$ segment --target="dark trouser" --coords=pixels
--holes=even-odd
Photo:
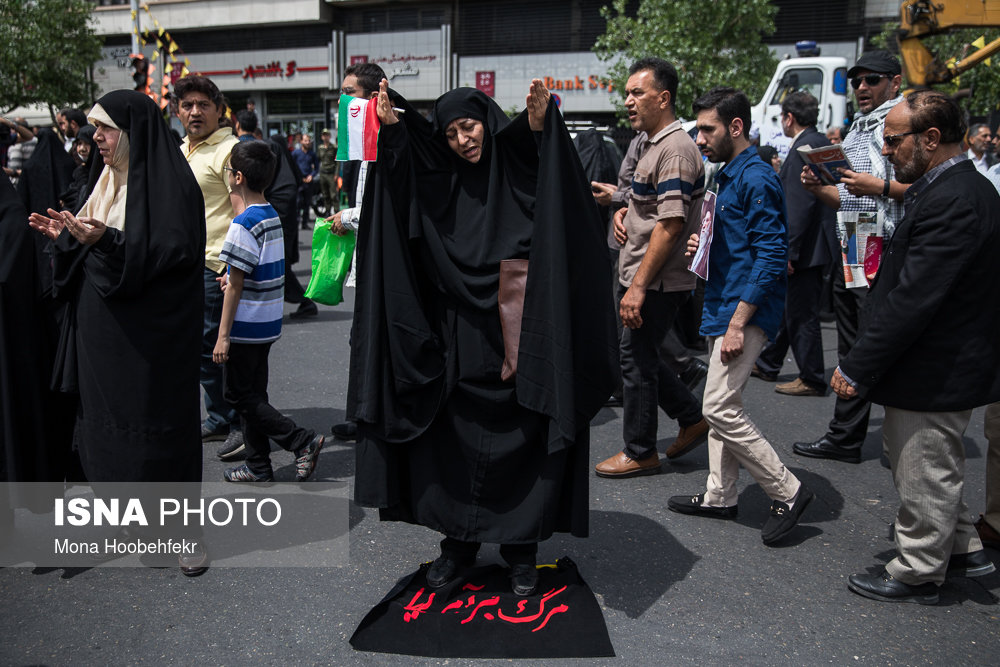
[[[799,370],[799,377],[806,383],[821,389],[825,388],[825,373],[819,315],[820,300],[823,283],[824,266],[797,269],[788,279],[784,316],[778,333],[774,341],[763,350],[756,364],[766,373],[779,373],[783,364],[784,358],[790,346]]]
[[[522,564],[535,565],[538,543],[529,543],[527,544],[504,544],[500,546],[500,556],[511,566]],[[481,544],[477,542],[466,542],[446,537],[440,543],[442,554],[446,554],[458,560],[470,562],[474,560]]]
[[[270,439],[286,450],[296,452],[316,437],[314,432],[300,427],[269,404],[267,391],[268,377],[268,357],[272,343],[252,344],[231,343],[229,357],[224,366],[225,399],[236,409],[242,419],[244,439],[248,452],[247,465],[256,475],[271,474],[270,449]]]
[[[313,222],[310,209],[313,197],[316,190],[316,184],[313,182],[302,184],[299,189],[298,205],[300,210],[299,215],[301,224],[304,225]]]
[[[612,295],[614,307],[616,324],[620,349],[623,327],[618,306],[618,289],[620,285],[619,278],[619,260],[620,250],[617,250],[609,248],[609,255],[612,265]],[[623,390],[619,362],[616,388],[612,394],[620,398]]]
[[[620,350],[623,384],[623,428],[624,450],[632,459],[644,459],[655,453],[658,418],[658,406],[683,427],[691,426],[702,419],[701,404],[680,380],[678,376],[660,357],[660,348],[674,320],[679,306],[689,296],[685,293],[660,292],[648,290],[641,310],[642,326],[637,329],[623,329]],[[627,288],[619,285],[617,303],[621,301]]]
[[[305,288],[294,273],[293,266],[299,259],[298,240],[299,226],[291,219],[282,221],[285,262],[285,273],[284,300],[289,303],[299,304],[309,300],[305,298]]]
[[[849,289],[845,287],[842,270],[835,272],[833,286],[833,302],[838,334],[838,359],[843,359],[850,351],[857,339],[859,329],[861,312],[867,299],[868,291],[863,289]],[[860,449],[867,435],[870,407],[870,403],[858,397],[850,399],[842,399],[838,397],[835,404],[834,416],[829,425],[827,439],[838,446],[850,449]]]
[[[324,212],[327,216],[332,211],[336,211],[338,207],[337,196],[337,176],[336,172],[327,174],[321,172],[319,177],[320,181],[320,190],[325,204]]]
[[[226,403],[223,391],[223,367],[213,362],[213,352],[217,341],[223,303],[223,293],[216,279],[222,276],[207,268],[204,271],[204,283],[205,297],[204,304],[203,337],[200,371],[200,381],[204,391],[204,399],[207,415],[205,426],[214,430],[229,427],[236,417],[235,411]]]

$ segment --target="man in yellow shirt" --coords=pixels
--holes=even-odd
[[[198,182],[205,201],[206,237],[204,280],[205,298],[201,376],[201,384],[204,390],[207,417],[202,427],[202,442],[231,439],[242,444],[242,436],[235,412],[223,397],[222,366],[213,363],[212,355],[217,339],[223,301],[223,294],[216,279],[224,273],[226,267],[219,257],[228,228],[234,216],[234,206],[225,169],[233,147],[239,142],[229,127],[220,127],[220,120],[226,109],[221,91],[209,78],[198,76],[187,76],[175,83],[175,95],[178,101],[178,115],[186,133],[181,148]]]

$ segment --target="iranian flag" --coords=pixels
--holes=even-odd
[[[376,160],[377,140],[380,123],[376,111],[376,101],[341,95],[339,103],[338,144],[337,161],[357,160],[372,161]]]

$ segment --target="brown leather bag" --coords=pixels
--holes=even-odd
[[[498,302],[505,356],[501,372],[501,379],[506,382],[513,381],[516,375],[519,342],[524,303],[526,280],[529,262],[526,258],[501,260],[500,267]]]

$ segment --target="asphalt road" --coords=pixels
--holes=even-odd
[[[889,532],[898,501],[888,471],[879,464],[882,410],[874,409],[861,465],[800,458],[791,453],[791,442],[821,436],[832,413],[834,398],[797,398],[775,395],[773,385],[752,379],[746,392],[747,411],[791,469],[817,493],[795,535],[778,548],[764,547],[758,534],[770,503],[745,472],[740,479],[739,519],[723,521],[674,514],[665,509],[668,496],[703,491],[708,457],[704,446],[665,468],[661,475],[625,480],[591,479],[591,537],[584,539],[558,536],[540,545],[541,562],[571,555],[600,602],[618,658],[578,662],[640,665],[711,664],[798,665],[996,664],[1000,653],[1000,574],[946,582],[938,607],[882,603],[858,597],[846,588],[847,575],[880,565],[893,555]],[[331,664],[461,664],[470,663],[355,652],[347,642],[363,615],[405,574],[436,555],[438,536],[429,529],[379,521],[375,511],[350,506],[350,559],[338,568],[213,568],[197,579],[184,578],[177,569],[94,568],[80,569],[9,568],[0,570],[0,665],[212,664],[221,665]],[[321,307],[317,319],[286,322],[283,338],[271,350],[271,402],[301,424],[325,432],[344,416],[352,290],[347,290],[348,302],[336,307]],[[967,434],[966,500],[974,516],[984,509],[985,442],[981,409],[975,412]],[[591,457],[593,465],[621,449],[621,410],[604,408],[593,421]],[[317,478],[353,482],[354,459],[351,447],[338,442],[321,454]],[[215,444],[205,447],[205,479],[220,479],[225,465],[214,458]],[[278,480],[295,478],[290,454],[273,454]],[[835,334],[831,323],[823,326],[828,370],[835,366]],[[661,414],[659,434],[661,452],[676,436],[676,425]],[[486,547],[480,558],[498,561],[496,547]],[[782,379],[794,378],[794,365],[789,361]],[[1000,552],[988,553],[1000,565]]]

